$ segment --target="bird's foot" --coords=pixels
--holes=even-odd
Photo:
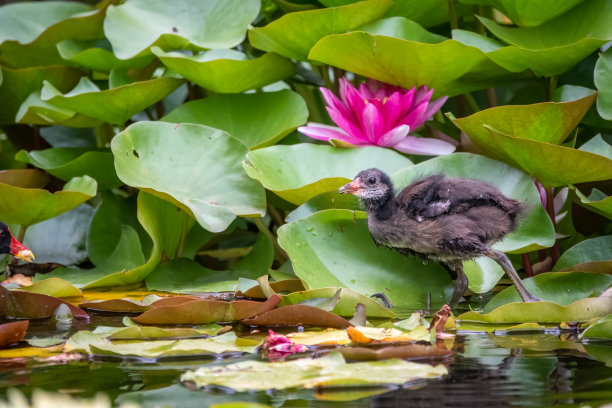
[[[541,301],[538,297],[534,295],[529,292],[527,292],[523,294],[520,294],[523,302],[525,303],[529,303]]]
[[[370,296],[372,298],[377,298],[381,300],[385,307],[389,309],[393,307],[393,304],[385,294],[378,292],[380,293],[376,293]]]

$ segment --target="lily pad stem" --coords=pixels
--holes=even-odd
[[[464,94],[467,101],[470,107],[473,111],[475,113],[480,111],[481,109],[472,95],[469,92]]]
[[[275,259],[282,263],[286,262],[289,258],[283,249],[279,245],[276,239],[272,233],[267,226],[263,223],[263,219],[259,217],[253,217],[251,219],[258,229],[262,233],[268,237],[271,241],[273,243],[275,255]]]
[[[451,31],[458,28],[458,23],[457,16],[454,3],[454,0],[447,0],[448,9],[448,13]]]
[[[526,277],[534,277],[533,270],[529,257],[528,253],[523,253],[522,256],[522,261],[525,272]]]
[[[553,101],[554,97],[554,94],[556,90],[557,84],[557,78],[556,76],[552,76],[551,78],[550,76],[549,89],[549,93],[548,98],[549,96],[549,101]]]
[[[554,229],[556,232],[556,219],[554,205],[554,197],[552,188],[546,188],[547,203],[547,207],[546,209],[550,217],[553,224]],[[550,253],[553,262],[551,267],[555,265],[560,256],[560,251],[556,239],[554,244],[550,251]]]

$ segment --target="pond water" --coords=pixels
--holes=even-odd
[[[188,359],[157,361],[98,359],[49,363],[32,359],[0,359],[0,396],[4,396],[8,388],[17,388],[29,396],[35,388],[72,394],[79,397],[90,397],[100,391],[107,393],[115,404],[128,401],[139,403],[143,407],[203,407],[231,401],[248,401],[264,403],[277,407],[453,407],[558,406],[595,407],[612,403],[612,342],[583,344],[566,334],[522,334],[500,335],[481,333],[460,333],[455,340],[453,357],[426,361],[446,364],[450,374],[440,379],[410,383],[398,388],[323,390],[303,390],[245,393],[232,393],[222,389],[192,390],[180,384],[179,377],[184,371],[208,364],[223,364],[240,360],[246,357],[229,355],[216,359]],[[88,324],[71,327],[70,331],[89,329],[99,325],[121,326],[121,318],[94,315]],[[45,322],[32,322],[27,336],[42,337],[57,332]]]

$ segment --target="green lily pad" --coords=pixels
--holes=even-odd
[[[456,320],[492,323],[514,323],[533,322],[546,323],[577,322],[586,321],[612,313],[612,304],[610,297],[602,296],[603,297],[581,299],[567,306],[562,306],[552,302],[543,301],[530,303],[511,303],[505,304],[485,314],[474,311],[469,311],[458,316]]]
[[[510,166],[482,156],[465,153],[455,153],[451,155],[440,156],[392,174],[392,179],[398,188],[405,186],[424,174],[443,173],[449,176],[471,178],[485,181],[496,186],[503,194],[526,203],[527,209],[527,215],[519,224],[518,229],[493,246],[498,251],[522,253],[553,246],[555,238],[554,229],[548,216],[541,205],[540,196],[531,178],[526,174]]]
[[[259,342],[251,342],[247,345],[240,345],[237,337],[232,331],[218,336],[200,339],[164,340],[134,341],[130,340],[107,340],[103,334],[98,334],[87,331],[75,333],[66,343],[63,349],[67,352],[83,352],[88,354],[121,357],[132,357],[155,358],[212,354],[218,354],[232,352],[254,353]]]
[[[71,110],[60,108],[42,100],[40,96],[40,92],[36,91],[29,95],[25,101],[21,104],[14,120],[19,123],[42,125],[58,125],[79,128],[95,127],[100,125],[102,121],[98,119],[79,114]]]
[[[191,260],[183,258],[161,264],[146,279],[147,289],[183,293],[212,292],[232,291],[237,289],[240,278],[256,279],[261,276],[267,274],[273,260],[273,247],[271,241],[265,235],[261,234],[249,254],[234,265],[231,270],[225,271],[210,270]]]
[[[609,49],[600,55],[595,67],[594,76],[594,81],[599,93],[597,103],[597,109],[602,118],[612,121],[612,50]]]
[[[67,211],[88,200],[96,195],[97,186],[96,181],[88,176],[76,177],[65,184],[63,190],[58,191],[53,194],[46,190],[41,189],[42,185],[30,185],[32,177],[37,177],[39,170],[7,170],[0,172],[0,197],[4,197],[0,202],[0,211],[3,221],[24,226],[28,226],[54,217]]]
[[[90,40],[67,40],[60,42],[56,45],[59,55],[65,60],[80,67],[95,71],[109,72],[114,68],[128,69],[129,68],[142,68],[149,64],[154,57],[153,55],[146,55],[139,57],[126,60],[119,60],[113,53],[111,45],[106,38]]]
[[[331,35],[320,40],[310,51],[309,59],[325,63],[371,78],[403,87],[407,89],[425,84],[434,89],[434,98],[445,96],[453,96],[472,91],[486,88],[519,77],[496,64],[482,51],[455,40],[449,40],[436,44],[428,44],[379,35],[373,35],[363,32],[354,32],[346,34]]]
[[[594,188],[589,196],[587,197],[576,188],[573,188],[578,198],[581,205],[609,219],[612,219],[612,197],[608,196],[604,193],[599,190]]]
[[[70,38],[89,39],[102,37],[102,24],[105,14],[105,7],[95,9],[87,4],[64,1],[52,1],[39,4],[35,2],[24,2],[6,5],[0,8],[0,60],[2,64],[14,67],[40,66],[64,63],[54,46],[58,42]]]
[[[478,132],[466,131],[475,145],[489,156],[501,160],[521,169],[534,177],[546,187],[553,187],[590,181],[605,180],[612,178],[612,160],[600,155],[563,146],[507,135],[483,124],[489,133],[486,138]],[[461,119],[450,118],[458,127],[464,131]],[[567,163],[572,163],[572,166],[567,166]]]
[[[114,124],[123,124],[135,114],[161,100],[181,85],[183,80],[176,78],[165,77],[136,82],[104,90],[100,90],[93,82],[86,77],[82,77],[77,86],[68,93],[63,94],[59,91],[49,82],[45,80],[41,93],[41,100],[57,107],[70,110]]]
[[[194,216],[203,227],[212,232],[220,232],[226,229],[237,216],[262,216],[265,212],[265,197],[263,188],[245,174],[240,164],[248,150],[236,139],[222,131],[204,126],[192,124],[176,124],[160,122],[139,122],[132,125],[114,137],[111,146],[115,159],[115,165],[119,178],[127,184],[144,190],[177,204]]]
[[[133,0],[116,6],[112,5],[108,7],[107,16],[104,22],[104,33],[112,45],[113,51],[118,58],[123,60],[143,55],[150,54],[150,47],[157,46],[165,50],[186,48],[207,49],[232,48],[244,40],[248,25],[257,17],[260,9],[260,2],[256,0],[213,0],[195,3],[188,0],[181,0],[170,3],[162,0]]]
[[[346,288],[321,288],[317,289],[301,291],[282,296],[282,302],[278,305],[283,306],[293,304],[299,304],[311,299],[322,298],[330,298],[334,296],[337,290],[340,290],[340,295],[337,303],[331,311],[338,315],[346,317],[352,317],[355,312],[355,307],[360,303],[366,307],[366,313],[369,318],[395,318],[396,314],[390,310],[385,308],[376,301],[359,293]]]
[[[422,260],[412,256],[406,257],[385,247],[377,248],[368,232],[366,213],[346,210],[327,210],[318,212],[300,220],[284,225],[277,230],[279,243],[289,256],[296,274],[311,289],[330,287],[344,287],[368,296],[377,293],[384,293],[396,307],[420,308],[425,307],[427,295],[430,292],[432,307],[442,306],[451,292],[451,281],[446,271],[439,265],[433,262],[424,264]]]
[[[366,25],[360,28],[360,31],[364,31],[374,35],[383,35],[416,42],[435,44],[446,40],[449,38],[428,31],[415,21],[402,17],[397,16],[379,20],[371,24]]]
[[[112,153],[107,149],[96,150],[80,148],[53,148],[44,150],[37,150],[29,152],[22,150],[16,156],[17,159],[35,166],[44,170],[50,174],[63,180],[67,181],[74,177],[79,176],[87,175],[95,179],[101,189],[114,188],[122,184],[115,172]]]
[[[593,338],[608,339],[612,339],[612,313],[592,323],[581,335],[581,338]]]
[[[61,279],[51,277],[37,282],[30,286],[20,288],[20,290],[26,291],[32,293],[38,293],[60,298],[71,297],[77,297],[82,296],[81,291],[66,281]]]
[[[337,191],[330,191],[316,196],[310,199],[288,214],[285,221],[288,222],[293,222],[306,217],[316,212],[327,209],[339,209],[362,210],[362,207],[358,200],[354,195],[348,194],[341,194]]]
[[[608,287],[612,286],[612,275],[577,272],[550,272],[537,275],[531,278],[523,280],[524,285],[532,294],[545,301],[553,302],[562,306],[566,306],[578,300],[595,296],[600,296]],[[515,287],[508,287],[492,298],[486,306],[483,312],[487,313],[498,307],[511,302],[520,302],[521,300]]]
[[[476,142],[485,141],[490,134],[486,127],[494,129],[499,132],[517,138],[522,138],[559,145],[567,138],[580,122],[596,99],[596,92],[579,99],[561,103],[551,102],[540,103],[529,105],[506,105],[483,110],[467,117],[452,120],[460,129],[466,133]]]
[[[338,7],[297,12],[286,14],[263,27],[256,27],[249,31],[249,41],[254,47],[262,50],[279,54],[288,58],[305,61],[309,58],[308,54],[312,47],[322,38],[332,34],[342,33],[379,19],[392,4],[390,0],[373,0],[369,1],[362,1],[354,4]]]
[[[346,149],[329,146],[304,143],[287,146],[274,146],[249,152],[243,165],[249,176],[259,181],[265,188],[274,192],[284,199],[295,204],[302,204],[317,195],[337,188],[350,181],[362,170],[368,167],[377,167],[389,173],[412,165],[412,162],[393,150],[376,147],[366,147],[354,149]]]
[[[252,89],[260,88],[267,85],[284,79],[295,74],[295,68],[289,60],[273,53],[267,53],[255,59],[249,59],[242,53],[232,50],[212,50],[194,56],[190,56],[177,52],[164,53],[159,47],[152,47],[151,51],[161,60],[163,64],[186,79],[208,90],[221,93],[239,93]]]
[[[225,327],[214,323],[204,326],[198,326],[198,328],[163,328],[148,326],[140,326],[136,325],[124,328],[115,332],[107,337],[107,339],[112,340],[143,339],[150,339],[173,338],[173,339],[195,337],[202,337],[205,335],[214,336]]]
[[[78,69],[65,66],[56,65],[47,67],[32,67],[13,70],[7,67],[1,67],[2,74],[0,77],[4,79],[0,82],[0,124],[10,124],[15,123],[15,118],[20,106],[28,97],[31,93],[39,91],[44,81],[47,81],[52,84],[58,89],[63,91],[67,91],[73,87],[78,81],[81,74]]]
[[[553,0],[547,0],[535,2],[528,0],[459,0],[466,3],[488,5],[495,7],[501,11],[512,20],[512,22],[521,27],[537,26],[562,15],[584,1],[585,0],[571,0],[560,2]]]
[[[563,253],[555,265],[552,271],[570,270],[575,266],[585,263],[596,261],[609,261],[612,266],[612,235],[607,235],[585,240],[573,246]]]
[[[324,357],[313,359],[307,358],[281,362],[248,361],[230,364],[223,367],[202,367],[194,371],[188,371],[181,376],[181,381],[193,382],[199,387],[214,385],[230,388],[237,391],[261,391],[270,389],[335,387],[361,386],[389,384],[401,384],[418,379],[427,378],[437,378],[447,373],[447,369],[441,364],[436,366],[397,359],[375,362],[347,363],[340,353],[335,352]]]
[[[289,90],[282,90],[277,92],[262,92],[247,94],[215,95],[202,99],[185,103],[165,116],[160,120],[175,123],[191,123],[200,124],[226,131],[252,150],[274,144],[296,128],[305,123],[308,116],[308,111],[304,100],[297,94]]]

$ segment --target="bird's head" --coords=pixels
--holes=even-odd
[[[389,176],[379,169],[373,168],[361,171],[353,181],[345,185],[339,189],[339,192],[345,194],[353,194],[360,198],[367,204],[370,202],[386,202],[388,199],[393,197],[393,186]]]
[[[34,257],[33,253],[20,242],[12,236],[8,226],[4,223],[0,221],[0,253],[8,253],[22,260],[30,262],[34,261]]]

